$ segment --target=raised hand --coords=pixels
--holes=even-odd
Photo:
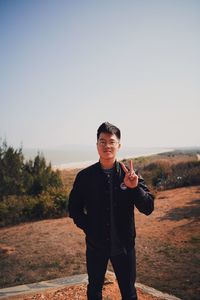
[[[130,160],[130,170],[127,169],[125,165],[121,162],[120,163],[125,173],[124,182],[125,185],[129,188],[136,188],[138,184],[138,177],[134,171],[133,166],[133,162],[134,161]]]

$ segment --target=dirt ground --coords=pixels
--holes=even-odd
[[[86,285],[82,284],[78,286],[72,286],[62,289],[58,290],[54,292],[49,292],[37,294],[33,296],[21,298],[17,300],[86,300]],[[108,300],[117,300],[121,299],[121,298],[118,287],[116,282],[113,282],[115,283],[105,285],[103,289],[103,299]],[[145,294],[144,292],[138,289],[138,300],[159,300],[158,298],[150,295]]]
[[[184,300],[195,300],[200,299],[200,253],[199,249],[200,245],[200,233],[199,229],[200,217],[200,186],[198,186],[158,192],[155,201],[155,210],[153,214],[147,217],[141,214],[136,211],[136,217],[137,237],[136,241],[137,261],[137,281],[143,284],[147,285],[176,296]],[[86,273],[84,235],[81,230],[75,227],[71,219],[67,218],[47,220],[23,224],[0,230],[0,287],[5,287],[17,285],[68,276],[76,274]],[[55,294],[53,299],[77,299],[75,298],[55,298]],[[141,300],[150,300],[147,298],[141,298]],[[31,298],[39,300],[41,298]],[[111,265],[108,269],[112,270]],[[81,289],[85,289],[84,285]],[[116,298],[109,298],[113,300]]]

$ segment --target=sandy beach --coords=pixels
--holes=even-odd
[[[55,165],[52,168],[55,170],[67,170],[80,169],[85,168],[95,163],[98,160],[86,160],[88,161],[70,162],[65,164]],[[158,152],[147,153],[143,153],[136,155],[131,155],[131,154],[127,156],[119,156],[118,159],[119,160],[133,158],[137,158],[143,156],[148,156],[155,155],[160,153],[171,152],[175,150],[173,149],[164,149]]]

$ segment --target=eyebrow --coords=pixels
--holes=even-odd
[[[112,138],[108,140],[109,141],[116,141],[118,140]],[[102,138],[98,139],[102,141],[107,141],[106,139]]]

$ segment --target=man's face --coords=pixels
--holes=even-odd
[[[106,160],[115,159],[118,149],[119,151],[120,145],[119,140],[115,134],[103,133],[101,133],[97,142],[97,148],[100,158]]]

